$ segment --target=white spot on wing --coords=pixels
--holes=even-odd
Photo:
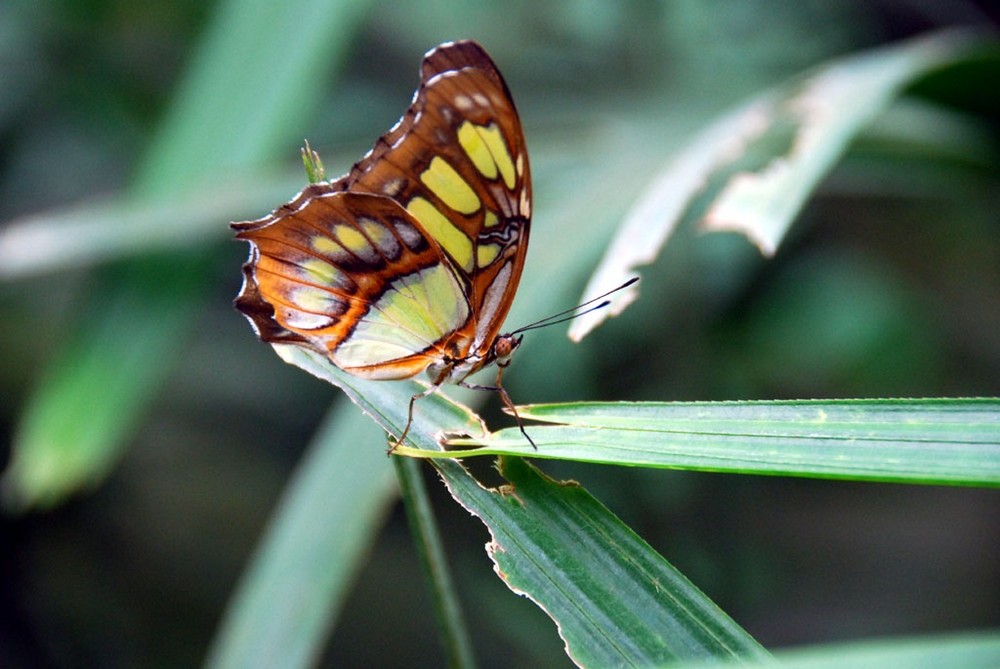
[[[396,198],[404,187],[406,182],[403,178],[398,177],[392,178],[386,181],[382,188],[383,194],[391,198]]]

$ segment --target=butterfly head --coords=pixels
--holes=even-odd
[[[514,351],[519,347],[524,335],[513,334],[502,334],[497,337],[492,346],[491,354],[491,358],[496,362],[497,366],[502,368],[508,366]]]

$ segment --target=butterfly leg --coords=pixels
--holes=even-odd
[[[458,385],[474,390],[493,391],[498,393],[504,405],[513,415],[522,434],[536,451],[538,450],[537,446],[525,429],[522,421],[507,391],[502,385],[501,379],[502,371],[505,365],[497,365],[498,370],[496,386],[488,386],[461,382]]]
[[[428,396],[437,390],[441,384],[433,384],[424,391],[413,395],[410,399],[408,409],[408,419],[403,431],[397,440],[395,440],[387,451],[387,455],[391,455],[399,445],[401,445],[405,440],[413,421],[414,404],[419,399]]]

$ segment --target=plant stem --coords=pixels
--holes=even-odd
[[[420,470],[421,460],[403,457],[393,457],[407,516],[414,538],[415,545],[432,591],[435,613],[450,667],[457,669],[473,669],[476,665],[471,642],[447,563],[439,530],[429,502],[426,486]]]

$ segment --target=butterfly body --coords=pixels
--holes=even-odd
[[[250,242],[250,256],[243,269],[244,283],[235,305],[245,314],[262,340],[300,345],[317,350],[346,372],[369,379],[405,379],[427,371],[432,391],[444,383],[463,383],[466,377],[492,363],[505,366],[521,338],[499,333],[515,294],[525,260],[531,217],[530,169],[521,125],[507,86],[487,53],[473,41],[443,44],[424,56],[421,83],[407,112],[346,175],[333,181],[311,184],[289,202],[262,219],[232,224],[238,238]]]

